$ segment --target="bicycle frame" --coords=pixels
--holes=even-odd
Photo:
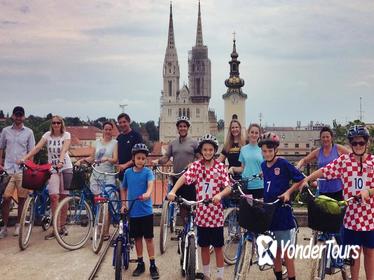
[[[186,270],[186,254],[188,246],[188,240],[190,236],[194,236],[195,237],[195,226],[194,219],[195,217],[193,211],[195,210],[191,206],[188,215],[188,222],[185,224],[184,229],[182,235],[184,235],[184,239],[183,258],[183,270]],[[198,254],[196,254],[196,269],[199,269]],[[197,249],[197,239],[195,238],[195,249]]]

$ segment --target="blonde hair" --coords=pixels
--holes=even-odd
[[[54,118],[55,120],[56,118],[61,122],[60,131],[61,134],[64,134],[65,130],[65,125],[64,121],[62,117],[57,115],[53,115],[55,116],[52,116],[50,126],[50,132],[53,137],[54,133],[52,124]]]
[[[231,132],[231,127],[233,123],[237,123],[240,129],[239,140],[238,145],[239,143],[239,147],[241,147],[245,145],[245,139],[242,132],[242,127],[240,122],[236,119],[232,119],[230,123],[226,138],[223,149],[226,152],[228,152],[231,147],[233,146],[234,142],[234,137]]]

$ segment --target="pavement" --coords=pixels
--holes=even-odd
[[[91,247],[91,241],[89,240],[84,248],[74,251],[68,251],[64,249],[54,240],[44,240],[45,232],[39,227],[34,227],[29,247],[24,251],[20,251],[18,244],[18,238],[12,236],[14,228],[8,228],[9,236],[4,239],[0,239],[0,279],[12,280],[25,279],[52,279],[65,280],[88,279],[91,271],[98,260],[99,256],[93,253]],[[182,279],[179,266],[179,256],[177,253],[177,242],[169,240],[167,244],[167,250],[165,254],[161,256],[159,252],[159,227],[155,227],[155,235],[156,263],[159,268],[161,279]],[[96,279],[114,279],[114,271],[112,264],[113,248],[109,248]],[[296,259],[296,275],[298,279],[309,279],[310,271],[310,261]],[[251,268],[249,279],[253,280],[274,279],[273,271],[268,271],[260,272],[256,265]],[[304,239],[312,234],[310,229],[304,227],[300,229],[298,237],[298,244],[308,244]],[[146,273],[136,279],[150,279],[149,270],[149,264],[147,253],[144,251],[144,257],[146,264]],[[136,263],[130,263],[129,270],[123,273],[123,279],[131,278],[131,273],[136,268]],[[225,266],[225,274],[224,279],[233,279],[233,266]],[[215,263],[214,253],[211,256],[211,269],[214,273]],[[340,273],[326,278],[334,280],[341,279]],[[361,270],[360,279],[365,279],[364,275],[363,264],[361,264]],[[136,257],[132,251],[132,258]]]

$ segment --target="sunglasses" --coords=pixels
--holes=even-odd
[[[360,141],[358,142],[354,141],[350,143],[351,145],[355,147],[359,145],[361,146],[365,146],[367,143],[368,142]]]
[[[60,122],[52,122],[52,125],[60,125],[62,123]]]

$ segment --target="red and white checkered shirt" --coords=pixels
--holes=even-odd
[[[321,169],[322,170],[324,177],[328,179],[333,179],[340,178],[344,184],[343,188],[344,198],[347,199],[355,195],[359,195],[361,190],[365,189],[374,188],[374,160],[373,156],[369,154],[366,159],[362,164],[362,172],[360,172],[360,163],[354,158],[353,154],[348,155],[344,154]],[[344,219],[344,227],[351,230],[358,231],[374,231],[374,197],[371,197],[369,201],[365,203],[361,202],[356,203],[354,202],[349,202]]]
[[[186,179],[186,184],[191,185],[189,184],[195,183],[197,200],[206,199],[212,199],[217,194],[221,192],[225,187],[229,186],[229,178],[223,163],[214,160],[212,168],[206,169],[204,162],[200,160],[192,163],[184,175]],[[199,204],[196,210],[196,217],[195,221],[197,226],[204,227],[223,227],[224,222],[223,208],[221,202],[217,205],[209,204],[210,205]]]

